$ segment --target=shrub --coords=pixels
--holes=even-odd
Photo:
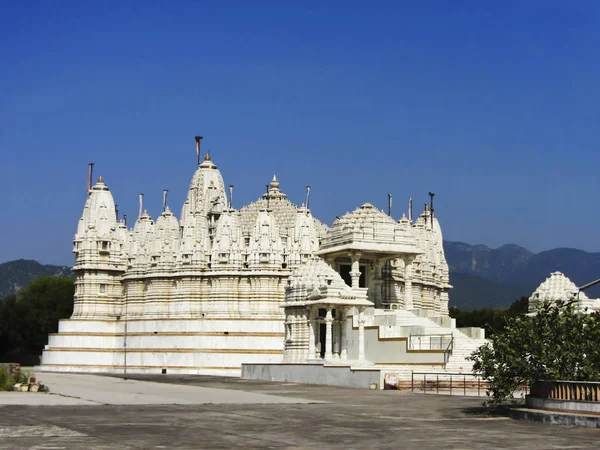
[[[560,302],[554,304],[545,303],[540,305],[535,316],[518,316],[508,319],[505,330],[490,337],[490,342],[477,349],[470,358],[474,363],[474,371],[481,373],[484,379],[490,383],[490,398],[489,405],[497,405],[505,401],[514,400],[514,392],[522,385],[530,386],[537,381],[551,380],[600,381],[600,313],[579,313],[574,310],[572,303]]]

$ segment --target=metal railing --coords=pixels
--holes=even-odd
[[[448,333],[444,334],[409,334],[409,350],[442,350],[446,351],[449,347],[451,352],[454,338],[452,333]]]
[[[582,401],[600,402],[600,382],[568,381],[558,380],[556,381],[540,381],[533,384],[530,391],[531,396],[541,398],[557,400]]]
[[[453,351],[454,337],[452,333],[452,337],[446,348],[444,352],[444,366],[443,364],[444,369],[445,369],[448,362]]]
[[[411,379],[411,392],[417,392],[454,395],[473,396],[480,396],[485,394],[489,388],[489,383],[483,380],[481,374],[474,373],[428,372],[412,372]]]

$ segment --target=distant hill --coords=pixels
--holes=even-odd
[[[0,264],[0,299],[17,292],[35,278],[42,276],[71,276],[71,272],[69,267],[65,266],[43,265],[33,260],[25,260],[21,259]]]
[[[462,310],[468,310],[479,309],[484,307],[491,308],[506,307],[523,296],[528,296],[535,290],[530,285],[513,283],[501,283],[470,274],[457,272],[450,272],[450,284],[454,287],[450,292],[450,299],[449,306],[454,306],[458,307]]]
[[[600,278],[600,253],[589,253],[582,250],[567,248],[559,248],[535,254],[524,248],[516,245],[505,245],[496,249],[492,249],[484,245],[471,245],[461,242],[444,241],[444,248],[450,271],[450,282],[454,287],[450,294],[450,304],[465,309],[488,306],[506,306],[521,296],[528,296],[554,271],[561,271],[579,286],[596,279]],[[585,292],[590,297],[600,297],[600,287]]]

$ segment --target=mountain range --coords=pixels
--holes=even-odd
[[[485,307],[504,307],[523,296],[529,296],[553,271],[561,271],[579,286],[600,278],[600,253],[592,253],[570,248],[557,248],[535,254],[524,248],[516,245],[505,245],[495,249],[482,245],[472,245],[461,242],[444,241],[444,249],[450,272],[450,282],[453,286],[450,295],[450,305],[466,310]],[[35,278],[46,275],[59,276],[71,276],[70,268],[66,266],[43,265],[34,260],[16,260],[0,264],[0,299],[19,290]],[[600,294],[600,286],[586,291],[589,297],[598,298]]]
[[[450,272],[450,282],[454,287],[450,294],[450,304],[465,309],[506,306],[522,296],[528,296],[554,271],[561,271],[579,287],[600,277],[600,253],[590,253],[582,250],[569,248],[557,248],[535,254],[524,248],[516,245],[505,245],[495,249],[482,245],[472,245],[461,242],[444,241],[444,249]],[[600,287],[586,291],[587,296],[595,298],[600,297]]]
[[[25,260],[21,259],[0,264],[0,299],[15,293],[22,288],[26,286],[32,280],[41,276],[71,276],[71,271],[69,267],[65,266],[43,265],[36,261],[32,260]]]

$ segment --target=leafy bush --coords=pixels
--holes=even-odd
[[[30,376],[30,374],[22,371],[18,369],[11,374],[8,365],[0,365],[0,391],[12,391],[15,384],[18,383],[27,383]]]
[[[537,381],[550,380],[600,381],[600,313],[577,313],[574,309],[572,303],[559,302],[553,305],[548,303],[541,304],[534,316],[520,315],[508,319],[504,331],[490,336],[490,342],[477,349],[470,358],[474,363],[474,371],[481,373],[490,384],[491,397],[489,404],[496,405],[508,400],[514,400],[513,393],[521,386],[526,385],[530,386]]]

